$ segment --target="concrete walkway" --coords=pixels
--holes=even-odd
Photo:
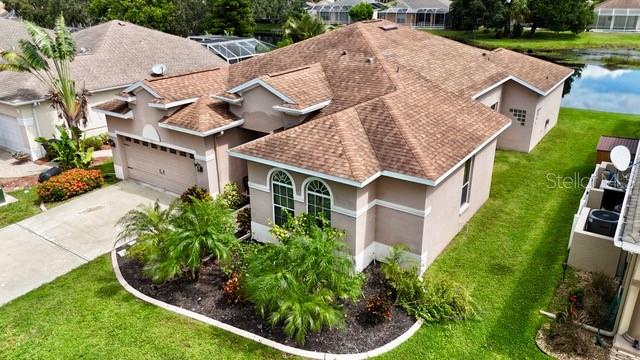
[[[18,162],[14,159],[9,152],[0,149],[0,178],[14,178],[37,175],[43,171],[49,169],[51,165],[39,165],[32,161]]]
[[[0,229],[0,305],[4,304],[109,251],[113,248],[117,231],[114,226],[120,217],[130,210],[143,203],[151,203],[158,199],[162,204],[167,204],[173,200],[175,195],[168,194],[130,181],[125,181],[92,192],[71,200],[66,203],[15,224]]]

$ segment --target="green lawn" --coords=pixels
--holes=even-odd
[[[0,207],[0,228],[10,225],[37,214],[41,212],[39,199],[34,187],[26,189],[10,192],[9,194],[19,200],[19,201]],[[119,180],[115,177],[115,173],[112,160],[94,168],[100,169],[105,179],[105,186],[112,184]],[[60,203],[48,203],[45,207],[50,208],[57,206]]]
[[[538,310],[547,306],[560,279],[572,218],[583,190],[579,188],[550,188],[549,174],[564,176],[589,176],[594,168],[596,139],[602,134],[630,136],[640,136],[640,117],[569,109],[563,109],[558,127],[529,155],[499,150],[496,159],[491,198],[429,269],[428,275],[447,276],[469,287],[480,310],[479,319],[464,322],[440,325],[426,325],[409,341],[383,358],[392,359],[512,359],[544,358],[533,341],[535,333],[544,320],[538,314]],[[50,358],[185,359],[244,359],[282,358],[281,354],[253,343],[138,301],[124,291],[113,277],[107,256],[101,258],[0,308],[0,358],[46,359]]]
[[[537,31],[534,37],[529,37],[526,33],[520,38],[515,39],[505,38],[495,38],[493,32],[486,32],[480,31],[468,32],[449,30],[429,30],[432,33],[477,46],[490,49],[499,48],[499,47],[522,51],[526,51],[530,50],[534,52],[588,48],[617,48],[640,49],[640,34],[626,33],[605,33],[587,32],[576,35],[569,32],[564,32],[558,33],[547,31]]]

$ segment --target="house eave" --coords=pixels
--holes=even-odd
[[[226,130],[240,126],[244,124],[245,120],[244,119],[240,119],[224,126],[216,128],[202,132],[194,130],[184,128],[164,123],[159,123],[158,125],[159,127],[196,136],[203,137],[222,132]]]

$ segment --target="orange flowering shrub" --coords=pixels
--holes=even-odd
[[[104,182],[101,172],[98,170],[72,169],[51,178],[37,186],[36,191],[41,200],[45,202],[61,201],[85,193],[101,186]]]

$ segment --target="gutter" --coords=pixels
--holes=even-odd
[[[640,247],[637,245],[627,244],[626,247],[622,235],[624,231],[626,223],[626,218],[627,212],[629,205],[629,200],[631,193],[635,190],[634,187],[638,171],[637,162],[633,164],[631,170],[629,180],[623,201],[619,220],[614,237],[614,245],[623,249],[637,254],[640,253]],[[640,150],[640,141],[636,149],[636,155]]]
[[[220,127],[216,128],[203,132],[195,131],[196,130],[191,130],[177,126],[171,125],[164,123],[158,123],[159,127],[163,128],[196,136],[205,137],[217,133],[222,132],[229,129],[243,125],[245,121],[244,119],[239,119],[228,124]]]

